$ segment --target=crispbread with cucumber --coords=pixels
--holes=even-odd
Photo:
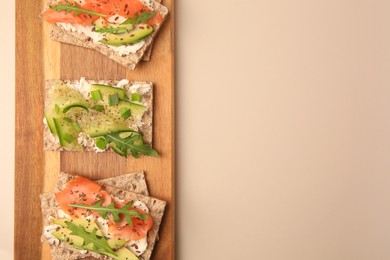
[[[137,159],[140,154],[158,157],[157,151],[150,147],[152,143],[153,115],[153,86],[151,82],[130,82],[126,80],[117,81],[107,80],[92,81],[83,79],[71,81],[53,80],[46,81],[45,94],[44,123],[44,149],[48,151],[89,151],[102,152],[111,150],[126,158],[130,154]]]
[[[148,260],[151,256],[163,215],[166,203],[162,201],[139,193],[147,194],[146,182],[142,172],[138,172],[94,182],[84,177],[61,173],[58,182],[55,192],[41,194],[41,205],[44,222],[44,231],[42,237],[42,242],[50,243],[53,260],[72,259],[79,259],[89,257],[93,257],[97,259],[109,259]]]
[[[43,18],[48,22],[53,24],[53,29],[51,35],[52,39],[62,42],[89,48],[96,50],[132,70],[136,67],[137,63],[146,55],[145,59],[148,60],[148,52],[155,36],[165,19],[168,12],[167,8],[156,1],[152,0],[95,0],[67,1],[51,0],[42,14]]]

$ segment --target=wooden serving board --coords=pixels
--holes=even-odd
[[[139,170],[144,170],[151,196],[168,201],[160,232],[160,238],[154,250],[152,260],[174,260],[174,213],[175,209],[174,192],[174,69],[173,42],[174,17],[173,0],[164,0],[163,4],[169,8],[169,15],[157,37],[153,49],[151,61],[141,62],[134,71],[130,71],[95,51],[52,41],[49,36],[50,26],[39,17],[46,0],[16,0],[16,105],[15,182],[15,259],[51,259],[49,247],[40,242],[43,227],[40,207],[39,194],[53,190],[59,171],[82,175],[94,179],[111,177]],[[153,146],[160,154],[159,158],[146,157],[125,159],[114,153],[68,152],[43,152],[43,127],[44,79],[80,79],[81,76],[90,79],[113,79],[146,80],[154,82],[154,125]]]

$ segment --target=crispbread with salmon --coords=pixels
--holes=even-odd
[[[141,201],[146,204],[149,210],[149,213],[152,218],[154,223],[152,229],[148,231],[147,240],[148,244],[144,253],[137,257],[141,260],[148,260],[151,256],[153,248],[157,240],[158,234],[166,203],[163,201],[147,196],[132,192],[137,191],[143,193],[147,193],[145,178],[142,172],[137,172],[113,178],[106,179],[96,182],[100,184],[104,184],[104,189],[113,196],[119,199],[129,201]],[[54,260],[71,259],[80,259],[88,257],[93,257],[97,259],[113,259],[109,257],[89,251],[83,253],[79,250],[74,248],[68,244],[60,241],[59,245],[51,245],[52,256]],[[58,218],[58,212],[59,206],[54,192],[41,194],[41,207],[44,220],[44,226],[48,226],[50,217]],[[56,190],[66,187],[66,183],[79,176],[61,173],[59,179]],[[125,187],[133,190],[126,190],[116,187],[106,185],[108,184],[114,184],[121,187]],[[44,242],[49,240],[42,234],[42,241]]]
[[[138,0],[149,10],[158,14],[163,18],[160,23],[151,25],[153,28],[153,32],[145,38],[141,39],[145,42],[141,48],[135,51],[135,53],[123,53],[116,49],[111,48],[107,45],[95,41],[84,33],[66,29],[56,23],[53,23],[53,28],[51,34],[51,38],[54,40],[95,50],[115,61],[125,66],[130,70],[134,70],[139,61],[145,57],[145,60],[149,60],[150,56],[150,48],[154,39],[163,23],[168,13],[168,9],[157,1],[151,0]],[[43,12],[43,16],[48,9],[49,11],[49,6],[56,5],[59,1],[55,0],[51,0],[48,4]]]

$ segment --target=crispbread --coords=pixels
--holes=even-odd
[[[146,182],[144,172],[142,171],[130,173],[116,177],[108,178],[95,181],[98,183],[105,186],[112,186],[121,189],[148,196],[149,195]],[[76,175],[72,175],[61,172],[59,176],[58,175],[58,180],[57,185],[55,189],[56,192],[64,189],[69,181],[77,177]]]
[[[143,61],[150,61],[151,53],[152,55],[153,43],[154,45],[153,40],[148,48],[147,46],[147,49],[146,49],[143,57],[142,58]],[[156,0],[156,2],[157,2],[161,4],[162,4],[162,1],[160,0]]]
[[[152,145],[153,129],[153,84],[149,82],[132,81],[125,85],[124,89],[128,91],[132,85],[139,84],[149,85],[150,87],[146,92],[142,94],[142,101],[146,104],[148,108],[141,119],[141,123],[138,130],[143,136],[145,143]],[[44,150],[49,151],[62,151],[66,150],[60,145],[58,138],[56,138],[52,135],[48,126],[44,123]],[[47,80],[45,83],[45,108],[50,102],[49,97],[49,93],[50,89],[60,82],[67,84],[75,84],[80,81],[74,80]],[[100,84],[111,85],[115,86],[119,81],[115,80],[86,80],[90,84]],[[94,147],[87,147],[83,146],[85,151],[95,151]]]
[[[135,193],[131,191],[122,189],[115,187],[106,185],[107,183],[114,184],[124,187],[132,188],[143,192],[147,192],[144,188],[139,187],[146,187],[146,183],[142,171],[113,178],[105,179],[97,182],[104,183],[105,190],[119,199],[128,200],[139,200],[145,203],[148,207],[154,223],[153,228],[149,231],[147,236],[148,246],[146,250],[139,258],[141,260],[149,260],[151,256],[154,245],[157,240],[158,232],[164,212],[166,202],[150,197]],[[78,250],[71,247],[63,242],[58,245],[51,245],[52,258],[55,260],[63,260],[80,259],[90,257],[97,259],[111,259],[109,257],[88,251],[87,253],[83,254]],[[48,223],[49,217],[58,217],[58,209],[54,191],[53,192],[45,193],[40,196],[41,202],[41,206],[45,227]],[[78,176],[62,173],[61,172],[57,188],[64,188],[67,180],[68,181]],[[129,182],[133,183],[140,182],[135,187],[132,185],[125,185],[125,178],[129,178]],[[42,235],[41,239],[42,242],[47,241],[46,237]]]
[[[135,53],[130,53],[127,55],[120,55],[119,53],[105,45],[91,41],[89,37],[84,34],[68,31],[61,27],[53,23],[53,28],[51,34],[51,39],[58,41],[87,48],[93,49],[99,52],[113,60],[121,64],[131,70],[134,70],[139,61],[143,58],[144,54],[146,54],[149,48],[152,44],[153,40],[163,23],[168,13],[168,9],[162,5],[158,2],[153,0],[140,0],[154,12],[160,13],[164,20],[158,25],[153,25],[154,30],[150,36],[145,39],[145,44]],[[51,0],[45,9],[49,8],[49,5],[59,2],[55,0]],[[146,56],[147,60],[150,58],[150,53]]]

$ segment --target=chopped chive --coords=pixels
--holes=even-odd
[[[91,90],[91,95],[93,100],[101,100],[102,98],[102,96],[100,90],[93,90],[92,92]]]
[[[107,143],[105,139],[101,138],[97,138],[95,142],[97,147],[102,150],[106,149],[107,145]]]
[[[136,93],[132,93],[131,96],[131,100],[134,101],[141,102],[141,100],[142,96],[140,94]]]
[[[125,120],[131,116],[131,110],[126,108],[122,107],[120,110],[121,117]]]
[[[97,111],[102,112],[104,110],[104,106],[102,105],[95,105],[91,108]]]
[[[55,106],[55,111],[58,115],[60,111],[60,108],[56,103]]]
[[[64,140],[70,144],[71,143],[75,140],[74,137],[68,134],[64,134],[63,137]]]
[[[68,117],[64,117],[63,119],[65,119],[63,120],[69,123],[73,123],[73,120],[72,119]]]
[[[72,126],[75,130],[79,132],[80,130],[81,132],[81,128],[77,122],[74,122],[72,125]]]
[[[119,98],[118,93],[114,93],[116,94],[109,95],[109,105],[112,106],[117,105],[119,102]]]

